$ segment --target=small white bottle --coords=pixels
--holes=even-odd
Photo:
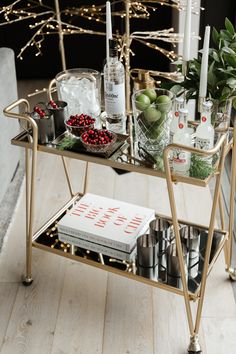
[[[196,130],[196,138],[195,147],[199,149],[205,150],[209,150],[213,148],[214,144],[214,136],[215,132],[213,127],[211,123],[211,117],[212,107],[213,105],[211,101],[205,101],[202,106],[201,121],[199,125]],[[212,157],[205,157],[203,156],[199,158],[209,163],[210,164],[212,164]]]
[[[180,149],[173,149],[172,158],[172,164],[173,172],[182,175],[188,176],[189,174],[190,165],[191,157],[191,153],[187,151]],[[183,108],[182,107],[179,111],[179,122],[177,130],[174,135],[173,138],[173,143],[189,146],[192,146],[191,137],[187,129],[187,124],[188,110]]]
[[[117,40],[109,39],[109,62],[105,64],[104,71],[104,88],[105,110],[107,114],[106,123],[106,128],[116,133],[124,134],[126,131],[126,118],[125,95],[125,72],[123,64],[118,60]]]
[[[184,108],[184,101],[183,97],[176,97],[174,101],[174,108],[172,116],[172,118],[170,126],[170,137],[169,142],[172,143],[173,141],[173,137],[178,128],[179,120],[179,110],[182,108]]]

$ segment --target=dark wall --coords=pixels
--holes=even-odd
[[[205,28],[206,25],[210,25],[212,28],[213,26],[218,30],[223,29],[224,27],[225,17],[228,17],[230,20],[234,25],[236,28],[236,1],[234,0],[201,0],[201,4],[205,9],[206,10],[201,12],[200,31],[201,38],[204,38],[204,34]],[[201,48],[202,46],[202,40],[199,47]]]
[[[35,56],[35,50],[32,46],[23,54],[23,60],[16,59],[17,72],[18,79],[27,78],[50,78],[55,76],[61,69],[61,62],[58,47],[58,35],[46,36],[42,44],[42,56]],[[83,67],[87,67],[101,70],[102,68],[105,56],[105,36],[99,36],[82,34],[84,35],[78,35],[66,36],[64,41],[65,45],[67,68]],[[20,48],[26,44],[33,34],[33,30],[29,29],[29,24],[35,21],[27,21],[6,26],[0,28],[0,40],[1,46],[7,46],[13,48],[16,55],[20,52]],[[131,58],[131,66],[136,67],[163,70],[168,70],[169,66],[169,60],[159,53],[138,43],[133,42],[132,49],[136,55]],[[158,11],[153,12],[149,20],[139,19],[131,20],[131,31],[138,30],[151,30],[162,29],[171,27],[171,15],[172,11],[170,7],[158,6]],[[76,18],[73,23],[82,27],[105,32],[105,25],[80,18]],[[71,0],[64,1],[60,0],[60,8],[72,6],[77,7],[83,3],[89,5],[94,3],[99,4],[105,4],[105,0],[101,1],[83,0],[85,1]],[[117,30],[122,34],[124,30],[124,20],[116,16],[113,20],[113,33]],[[54,0],[44,0],[44,4],[54,6]],[[166,48],[170,48],[170,46],[162,42],[157,44]],[[113,11],[119,9],[113,7]],[[118,6],[124,6],[124,4],[119,4]]]

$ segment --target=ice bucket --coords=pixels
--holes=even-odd
[[[82,114],[86,114],[91,116],[95,118],[99,116],[101,112],[101,76],[100,72],[92,69],[84,68],[78,68],[63,71],[57,74],[55,78],[50,82],[49,89],[49,99],[51,99],[52,86],[56,85],[58,98],[59,100],[67,102],[68,106],[68,115]]]

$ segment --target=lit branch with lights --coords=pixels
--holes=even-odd
[[[0,8],[0,14],[4,17],[3,21],[0,20],[0,26],[7,25],[17,22],[33,19],[37,19],[37,21],[29,26],[30,30],[36,30],[31,38],[21,49],[18,58],[22,59],[25,51],[30,47],[36,47],[36,56],[43,54],[41,48],[46,36],[53,35],[60,35],[59,25],[56,10],[52,7],[44,5],[41,0],[31,0],[27,1],[21,0],[16,0],[10,4]],[[98,35],[105,35],[105,32],[95,31],[88,28],[82,28],[72,23],[73,20],[80,17],[97,22],[105,23],[105,0],[103,5],[99,5],[84,6],[69,8],[60,11],[60,18],[63,18],[61,30],[63,35],[85,34]],[[143,0],[138,1],[130,1],[129,18],[149,19],[150,15],[150,11],[156,11],[158,5],[163,6],[170,6],[179,10],[183,9],[186,5],[180,0],[153,0],[149,1]],[[163,54],[171,58],[175,58],[173,51],[169,52],[152,43],[146,42],[147,39],[163,40],[176,43],[178,36],[168,30],[152,32],[147,33],[141,32],[134,32],[131,39],[140,39],[141,43],[159,51]],[[118,16],[122,18],[126,16],[125,10],[121,11],[113,11],[111,16]],[[117,4],[126,2],[123,0],[114,0],[112,3],[113,7]],[[19,6],[24,3],[26,6]]]
[[[59,38],[59,46],[62,62],[63,71],[66,67],[64,47],[64,36],[88,34],[91,35],[105,36],[105,31],[92,30],[89,24],[86,28],[78,26],[79,18],[88,19],[88,24],[91,22],[105,24],[106,20],[106,0],[104,0],[104,5],[94,5],[87,6],[79,4],[79,7],[66,8],[61,10],[59,7],[59,0],[54,0],[54,7],[45,5],[42,0],[16,0],[4,6],[0,6],[0,26],[8,25],[22,21],[31,21],[28,28],[34,33],[26,44],[22,47],[17,57],[23,60],[23,55],[25,51],[32,47],[36,49],[36,56],[42,55],[42,43],[48,36],[57,35]],[[120,58],[124,60],[126,64],[126,72],[130,73],[130,65],[129,67],[130,56],[136,55],[131,48],[132,41],[136,41],[159,52],[173,61],[178,58],[177,54],[172,50],[167,50],[156,44],[156,42],[169,42],[175,47],[176,43],[183,41],[183,34],[174,33],[173,28],[155,31],[143,32],[137,31],[130,34],[128,41],[126,34],[113,34],[117,38],[119,44]],[[148,20],[153,12],[157,11],[162,6],[168,6],[180,11],[186,9],[186,0],[141,0],[137,1],[127,0],[111,0],[112,6],[112,17],[116,16],[125,19],[127,26],[127,17],[132,18]],[[164,77],[176,81],[180,78],[176,78],[175,73],[168,73],[156,72],[157,76]],[[196,7],[196,2],[192,1],[192,12],[197,14]],[[116,5],[122,9],[115,12]],[[193,33],[192,38],[197,38]]]

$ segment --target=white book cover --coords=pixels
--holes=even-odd
[[[155,218],[155,211],[151,209],[120,201],[96,195],[87,192],[61,219],[58,224],[58,234],[62,233],[100,244],[105,246],[110,247],[130,253],[136,247],[136,238],[148,230],[149,222]]]
[[[80,247],[86,250],[95,251],[93,252],[101,253],[104,255],[121,260],[127,261],[130,262],[135,260],[135,257],[137,252],[137,248],[133,248],[135,249],[130,253],[129,253],[112,248],[101,245],[98,244],[93,242],[84,240],[77,237],[75,237],[67,235],[60,233],[59,235],[59,239],[61,242],[68,243],[75,246]]]

